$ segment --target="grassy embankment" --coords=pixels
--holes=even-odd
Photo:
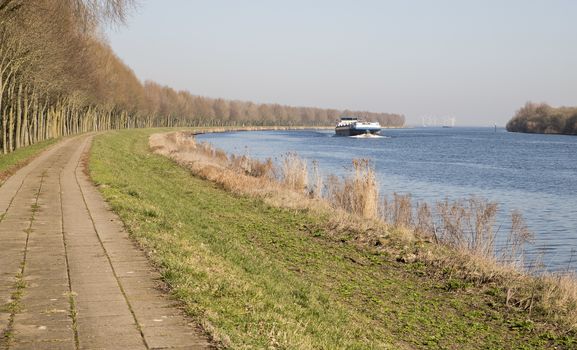
[[[161,270],[174,295],[183,302],[187,312],[218,340],[230,348],[345,349],[389,348],[394,349],[516,349],[573,348],[577,345],[573,332],[567,332],[524,310],[506,306],[504,291],[496,285],[488,284],[477,286],[458,278],[430,274],[427,267],[419,261],[402,263],[386,251],[351,244],[353,232],[334,232],[329,217],[314,215],[309,211],[272,207],[261,200],[232,194],[210,182],[191,176],[190,172],[163,157],[151,154],[147,144],[151,130],[133,130],[108,133],[95,138],[90,163],[91,175],[112,207],[121,217],[133,237],[144,247]]]
[[[11,153],[5,155],[0,153],[0,185],[12,174],[19,169],[29,163],[32,159],[50,146],[58,141],[58,139],[50,139],[27,147],[21,148]]]

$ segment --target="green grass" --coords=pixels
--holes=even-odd
[[[0,185],[5,179],[5,178],[24,165],[33,158],[47,148],[58,141],[58,139],[50,139],[27,147],[21,148],[11,153],[5,155],[0,153]]]
[[[553,326],[529,320],[527,313],[506,308],[503,303],[503,291],[474,287],[460,280],[431,278],[421,263],[403,264],[389,256],[328,239],[325,219],[312,216],[306,212],[271,207],[258,200],[235,196],[206,181],[197,178],[169,160],[149,153],[147,142],[151,130],[131,130],[102,134],[94,140],[90,164],[91,175],[112,207],[121,217],[132,236],[149,252],[153,261],[158,265],[174,296],[183,302],[188,313],[218,339],[234,349],[542,349],[550,348],[568,349],[577,347],[574,336],[557,333]]]

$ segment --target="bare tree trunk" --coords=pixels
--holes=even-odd
[[[2,153],[7,155],[8,151],[8,143],[7,145],[8,130],[7,125],[8,127],[6,111],[4,108],[4,110],[0,109],[0,113],[2,114]]]
[[[36,95],[33,90],[32,95],[32,116],[31,137],[31,144],[34,144],[38,142],[38,125],[39,121],[38,108],[38,102],[36,96]]]
[[[13,114],[14,108],[13,103],[10,104],[12,105],[7,106],[8,108],[8,128],[7,132],[8,138],[8,152],[12,152],[14,149],[14,112]],[[14,91],[13,85],[9,85],[8,88],[8,96],[13,96],[13,89]]]
[[[0,117],[2,121],[2,151],[3,155],[8,153],[7,148],[7,117],[4,112],[2,102],[3,104],[4,87],[1,75],[0,76]]]
[[[22,117],[21,140],[21,146],[27,147],[26,146],[30,145],[29,134],[29,107],[30,109],[29,102],[29,97],[28,88],[26,88],[24,92],[23,111]]]
[[[21,81],[18,85],[17,95],[16,96],[15,124],[15,141],[14,145],[15,149],[21,148],[21,140],[22,118],[22,85]]]
[[[48,103],[49,102],[45,101],[40,112],[40,118],[41,124],[40,122],[39,139],[42,141],[46,140],[46,133],[48,121],[48,106],[47,108]]]
[[[14,131],[15,127],[14,122],[14,112],[13,108],[10,108],[8,115],[9,116],[8,131],[8,143],[9,143],[8,147],[8,151],[11,152],[14,150]]]

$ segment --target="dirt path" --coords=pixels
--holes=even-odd
[[[144,254],[133,245],[117,216],[110,212],[100,195],[84,173],[81,158],[87,151],[91,140],[90,136],[81,136],[62,142],[37,158],[6,181],[0,188],[0,349],[209,349],[208,340],[183,317],[182,313],[157,287],[160,276],[149,264]]]

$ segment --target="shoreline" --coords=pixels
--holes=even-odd
[[[519,155],[514,163],[527,170],[522,172],[513,167],[507,159],[515,159],[518,147],[524,147],[536,156],[541,157],[560,151],[558,158],[567,164],[567,180],[574,178],[575,168],[570,162],[570,156],[563,152],[564,145],[556,143],[554,139],[509,134],[501,130],[500,134],[493,134],[491,129],[467,129],[457,130],[383,130],[382,135],[389,135],[390,141],[378,140],[374,143],[358,142],[352,140],[332,138],[332,133],[323,131],[319,133],[285,132],[277,135],[270,133],[275,142],[269,142],[268,133],[204,136],[198,136],[197,142],[209,142],[227,152],[250,156],[262,160],[272,158],[278,166],[285,149],[300,153],[308,162],[309,167],[314,162],[318,162],[322,174],[344,176],[350,173],[351,159],[361,157],[373,159],[381,197],[395,193],[411,194],[414,202],[426,202],[434,209],[437,202],[447,198],[451,200],[465,200],[472,194],[498,204],[497,223],[494,227],[505,241],[510,225],[510,213],[515,210],[520,210],[534,236],[533,242],[527,245],[526,266],[532,270],[536,259],[540,271],[559,272],[575,271],[570,249],[572,228],[577,222],[572,214],[573,199],[569,198],[559,185],[561,175],[555,173],[551,166],[557,158],[553,156],[543,161],[543,169],[532,165],[526,154]],[[541,143],[533,143],[532,139],[544,141],[543,151],[538,150]],[[347,145],[334,154],[330,152],[342,145]],[[568,148],[574,144],[570,139],[566,139]],[[463,154],[470,155],[471,159],[463,159]],[[546,175],[539,178],[531,179],[539,174]],[[495,150],[484,153],[485,148]],[[554,211],[554,216],[546,215]]]
[[[482,280],[487,277],[480,277],[484,275],[491,276],[489,280],[513,281],[514,279],[518,284],[519,279],[526,281],[515,287],[519,289],[514,292],[524,294],[523,289],[532,289],[534,284],[549,283],[542,280],[543,276],[530,276],[524,275],[521,271],[516,269],[510,270],[510,266],[496,265],[491,259],[483,258],[479,260],[475,253],[464,253],[464,255],[458,254],[458,258],[454,256],[453,249],[449,247],[449,251],[442,253],[446,256],[428,257],[422,256],[423,252],[431,249],[431,245],[425,245],[425,249],[417,249],[416,253],[409,253],[411,254],[402,253],[396,257],[397,260],[411,263],[418,262],[422,262],[429,266],[437,268],[443,266],[460,271],[455,275],[461,275],[465,280],[469,280],[475,284],[479,283],[484,284]],[[164,154],[170,154],[170,157],[178,163],[188,168],[195,174],[211,181],[219,184],[228,190],[241,195],[246,195],[243,190],[238,188],[240,185],[230,185],[222,182],[222,178],[227,175],[218,175],[224,171],[221,165],[215,170],[213,174],[205,172],[200,164],[207,161],[207,159],[178,159],[178,150],[172,149]],[[278,200],[270,199],[271,194],[264,189],[264,194],[256,194],[257,198],[265,198],[266,202],[276,206],[284,200]],[[210,157],[221,158],[225,156],[219,154],[219,150],[207,149],[200,150]],[[417,235],[416,238],[411,238],[414,244],[414,240],[418,241],[423,239],[428,240],[427,236],[421,236]],[[432,250],[438,253],[444,251],[442,245]],[[397,231],[402,231],[406,230],[402,227],[392,228]],[[465,268],[461,270],[462,266],[459,265],[466,261]],[[471,273],[480,275],[471,279]],[[452,255],[451,261],[446,261],[447,257]],[[574,277],[567,276],[571,280],[575,283]],[[195,148],[190,146],[187,146],[188,151]],[[567,287],[570,289],[575,292],[574,287]],[[178,143],[178,136],[173,139]],[[358,225],[367,229],[366,225]],[[508,294],[512,292],[509,288]],[[361,241],[366,241],[366,239],[361,239]],[[557,276],[553,273],[552,277]],[[296,208],[302,208],[300,205]],[[402,234],[406,235],[407,231]],[[294,208],[290,205],[289,208]],[[509,295],[506,299],[509,300]]]
[[[202,167],[198,160],[190,160],[179,165],[168,159],[149,155],[148,137],[155,131],[128,131],[99,136],[95,141],[91,163],[91,175],[131,233],[161,268],[175,295],[184,302],[188,313],[227,347],[268,347],[274,344],[294,349],[327,348],[368,348],[373,347],[423,349],[460,345],[465,348],[512,348],[524,343],[531,350],[574,344],[574,334],[544,324],[542,312],[529,312],[513,303],[506,305],[507,289],[501,289],[499,282],[471,283],[451,269],[423,263],[421,255],[413,256],[414,249],[428,250],[432,244],[424,240],[407,241],[399,240],[402,230],[364,230],[345,216],[339,221],[330,220],[331,215],[301,208],[302,200],[283,191],[284,199],[294,198],[294,208],[278,208],[262,198],[243,195],[215,182],[202,180],[188,166]],[[220,167],[204,170],[222,179],[226,175]],[[265,184],[261,179],[248,177],[255,184]],[[229,178],[241,181],[242,176],[231,173]],[[270,334],[286,334],[271,340]],[[550,331],[551,338],[540,337]],[[483,325],[482,329],[474,328],[475,323]]]

